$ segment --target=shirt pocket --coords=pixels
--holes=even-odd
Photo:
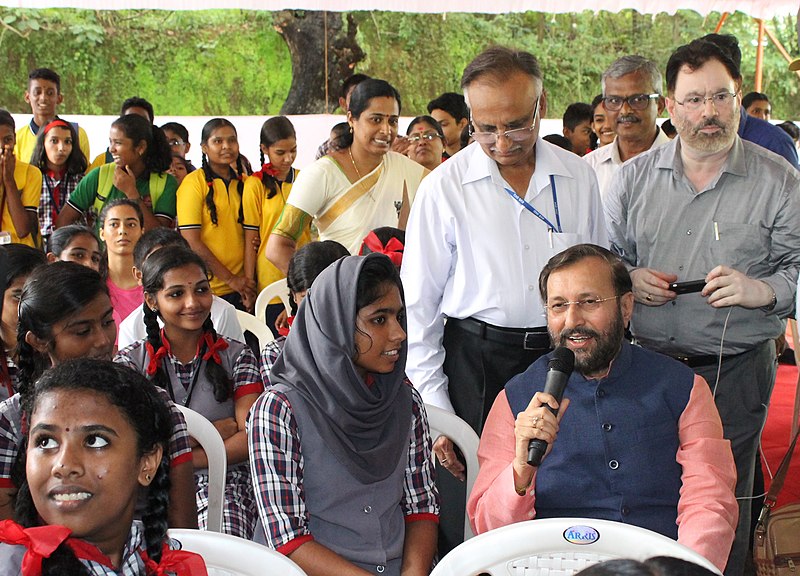
[[[712,266],[725,265],[747,274],[752,267],[762,263],[769,252],[769,233],[763,226],[739,222],[717,221],[710,252],[713,260]]]

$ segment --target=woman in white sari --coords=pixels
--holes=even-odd
[[[396,136],[401,103],[399,93],[386,81],[371,79],[359,84],[353,92],[347,117],[350,128],[349,142],[340,150],[330,152],[302,171],[294,184],[281,217],[270,235],[265,254],[272,263],[285,272],[289,261],[296,248],[296,241],[312,217],[322,240],[334,240],[344,245],[353,254],[357,254],[363,238],[374,228],[388,226],[404,229],[409,210],[420,181],[428,170],[399,153],[389,151]]]

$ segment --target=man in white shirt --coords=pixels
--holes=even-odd
[[[478,55],[465,69],[461,85],[470,108],[473,143],[422,180],[408,223],[402,272],[408,315],[409,354],[406,371],[426,402],[454,412],[479,432],[495,397],[507,381],[551,348],[542,304],[537,295],[536,278],[550,257],[572,245],[585,242],[608,245],[596,179],[592,171],[579,157],[539,139],[540,119],[547,110],[539,64],[532,54],[495,46]],[[433,446],[438,459],[455,475],[463,473],[449,440],[442,436]]]
[[[656,64],[650,60],[638,55],[627,55],[616,60],[602,75],[603,104],[608,120],[615,128],[617,136],[610,145],[599,148],[583,157],[596,171],[601,197],[605,198],[612,176],[623,162],[645,151],[667,143],[671,140],[657,125],[656,120],[664,109],[665,103],[662,93],[662,76]]]

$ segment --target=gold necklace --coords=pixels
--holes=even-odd
[[[351,149],[353,147],[348,147],[348,153],[351,160],[352,165],[356,172],[359,180],[363,178],[362,177],[359,170],[358,169],[353,157]]]

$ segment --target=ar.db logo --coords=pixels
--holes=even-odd
[[[600,536],[599,532],[594,528],[587,526],[578,525],[567,528],[564,532],[563,536],[565,540],[573,544],[580,545],[586,545],[591,544],[599,540]]]

